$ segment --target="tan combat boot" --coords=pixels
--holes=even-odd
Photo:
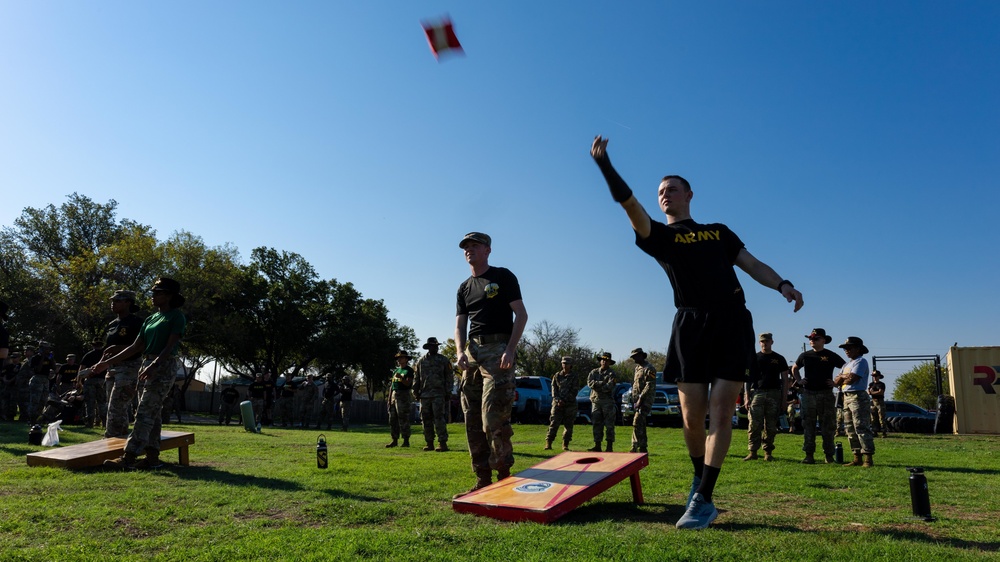
[[[594,447],[587,450],[589,452],[600,452],[602,451],[601,446],[601,442],[597,441],[599,442],[595,442],[595,446]]]
[[[862,466],[862,455],[858,452],[854,452],[852,461],[844,464],[843,466]]]
[[[428,441],[425,446],[422,450],[425,451],[433,451],[434,449],[434,445],[433,441]]]
[[[764,460],[768,462],[775,461],[774,457],[770,451],[765,451],[765,453]]]
[[[758,454],[756,450],[751,450],[747,456],[743,458],[743,461],[747,461],[756,460],[759,458]]]
[[[398,446],[398,442],[397,439],[393,439],[389,444],[385,445],[385,448],[391,448],[396,447]]]
[[[562,450],[565,451],[569,451],[569,441],[564,441],[563,443]]]
[[[613,442],[609,441],[608,440],[605,451],[608,452],[613,452]]]
[[[446,452],[450,450],[445,442],[441,442],[437,448],[434,450],[437,452]]]
[[[869,468],[874,466],[873,459],[873,453],[867,453],[862,455],[863,457],[863,461],[862,466],[865,467],[869,467]]]
[[[126,452],[120,458],[105,460],[102,466],[106,469],[129,470],[134,469],[137,461],[136,455],[132,453]]]
[[[492,484],[492,473],[488,468],[487,470],[477,471],[477,480],[475,485],[467,491],[454,495],[452,499],[458,499],[465,495],[486,487]]]
[[[544,448],[542,449],[545,450],[552,450],[552,440],[546,440],[546,443]]]
[[[806,453],[806,454],[805,458],[801,461],[803,465],[804,464],[815,464],[814,453]]]

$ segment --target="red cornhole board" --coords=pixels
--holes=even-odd
[[[635,503],[641,505],[643,501],[639,470],[648,466],[648,455],[643,453],[565,452],[501,481],[453,500],[453,509],[458,512],[471,513],[508,521],[532,521],[545,524],[552,522],[625,479],[629,478]]]

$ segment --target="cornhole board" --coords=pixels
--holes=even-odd
[[[648,455],[643,453],[567,452],[551,458],[501,481],[453,500],[453,509],[458,512],[470,513],[508,521],[531,521],[546,524],[554,521],[623,480],[630,479],[633,499],[639,505],[644,504],[639,471],[648,465]]]
[[[65,447],[57,447],[33,453],[27,455],[27,466],[44,466],[68,468],[72,469],[99,466],[106,460],[121,457],[126,443],[126,438],[109,438]],[[179,452],[179,465],[189,465],[189,457],[188,446],[194,443],[194,433],[162,430],[161,434],[160,447],[161,451],[176,448]]]

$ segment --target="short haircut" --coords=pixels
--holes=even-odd
[[[668,175],[661,178],[661,183],[666,181],[670,179],[676,179],[680,181],[685,188],[686,191],[691,191],[691,187],[689,182],[684,178],[678,175]]]

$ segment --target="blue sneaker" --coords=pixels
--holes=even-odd
[[[693,529],[697,530],[706,528],[717,518],[718,512],[713,503],[706,501],[700,493],[696,493],[691,501],[688,505],[686,511],[676,524],[676,528],[681,529]]]
[[[692,483],[687,500],[685,505],[689,505],[701,483],[701,478],[696,476],[693,479]]]

